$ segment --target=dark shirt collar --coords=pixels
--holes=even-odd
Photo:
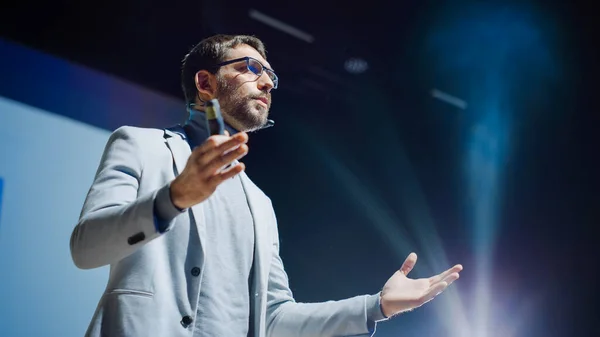
[[[201,144],[210,136],[209,134],[208,127],[206,121],[205,112],[193,109],[189,109],[189,117],[184,126],[188,140],[189,144],[192,149]],[[226,123],[225,124],[225,128],[229,133],[231,135],[238,133],[239,131],[235,129]]]

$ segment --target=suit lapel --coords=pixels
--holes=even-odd
[[[241,180],[254,221],[255,247],[255,266],[257,273],[255,273],[255,282],[256,290],[262,292],[267,285],[269,268],[271,259],[273,241],[271,236],[271,232],[269,228],[270,214],[268,205],[266,205],[265,198],[262,193],[258,188],[248,177],[243,171],[240,175]]]
[[[166,128],[164,138],[165,136],[166,143],[171,152],[177,175],[179,175],[184,169],[191,154],[191,149],[185,138],[185,134],[182,128],[172,131]],[[204,213],[202,205],[198,204],[191,207],[191,212],[194,218],[199,236],[200,243],[203,253],[204,252],[206,233],[204,223]]]

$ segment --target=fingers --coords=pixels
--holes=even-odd
[[[408,256],[404,262],[400,270],[404,275],[408,275],[410,272],[414,267],[417,261],[417,257],[416,253],[412,252]]]
[[[245,169],[245,164],[241,163],[239,163],[209,178],[209,183],[215,186],[219,185],[219,184],[228,179],[233,177],[241,172]]]
[[[446,282],[440,282],[435,285],[435,286],[431,287],[423,297],[421,300],[421,304],[424,304],[430,301],[435,297],[446,289],[448,285]]]
[[[212,136],[207,139],[204,143],[195,150],[197,158],[201,159],[203,163],[207,163],[211,162],[214,158],[219,156],[231,149],[242,144],[246,143],[248,141],[248,137],[246,133],[242,132],[234,135],[230,137],[224,136]]]
[[[460,273],[453,273],[444,278],[442,282],[445,282],[448,286],[458,279],[460,277],[459,274]]]
[[[453,273],[458,273],[463,270],[462,265],[458,264],[447,270],[435,276],[429,278],[429,280],[430,284],[434,284],[439,282],[443,280]]]
[[[238,160],[245,156],[248,152],[248,147],[246,144],[242,144],[237,148],[219,157],[215,158],[205,167],[204,171],[207,176],[210,177],[217,173],[220,169],[226,166],[235,160]]]
[[[229,137],[228,134],[211,136],[199,146],[194,149],[183,171],[175,179],[171,187],[173,202],[180,208],[186,208],[198,204],[212,195],[219,184],[245,170],[245,165],[240,163],[233,165],[229,165],[234,161],[246,155],[248,151],[247,141],[248,137],[246,133],[241,132]]]
[[[191,164],[195,166],[204,178],[208,178],[215,174],[219,169],[226,166],[233,161],[242,157],[247,154],[248,148],[246,144],[249,138],[246,133],[239,133],[230,137],[218,135],[209,137],[202,145],[195,149],[190,159]]]
[[[455,272],[448,275],[443,279],[437,283],[433,283],[427,291],[421,300],[422,304],[426,303],[431,300],[442,292],[451,284],[459,278],[459,272]]]

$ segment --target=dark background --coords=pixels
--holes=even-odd
[[[468,197],[468,179],[464,170],[466,136],[473,125],[473,115],[431,98],[430,89],[441,86],[458,96],[469,97],[468,72],[457,75],[437,71],[440,56],[428,53],[425,41],[441,22],[473,6],[469,1],[344,2],[307,1],[286,4],[273,1],[256,3],[234,0],[216,2],[173,0],[167,2],[122,0],[97,2],[35,1],[3,4],[0,13],[0,36],[22,44],[180,98],[179,67],[184,53],[202,38],[215,33],[242,33],[256,35],[266,43],[269,61],[281,78],[281,88],[275,92],[272,114],[277,126],[251,135],[249,156],[245,160],[250,177],[272,198],[278,216],[283,257],[297,301],[320,301],[376,292],[402,262],[401,254],[427,252],[428,241],[422,238],[411,212],[418,208],[433,221],[437,234],[449,263],[461,263],[466,267],[457,286],[469,306],[471,289],[477,280],[474,265],[477,240],[471,219],[472,204]],[[530,297],[540,298],[528,323],[535,326],[528,335],[591,336],[597,333],[595,237],[599,206],[597,169],[598,123],[598,21],[593,4],[580,1],[558,4],[542,2],[487,3],[487,13],[513,7],[534,13],[550,42],[553,66],[543,69],[559,73],[541,85],[530,83],[526,75],[508,85],[515,93],[505,96],[511,109],[510,150],[498,181],[501,191],[497,208],[493,266],[496,294],[516,306]],[[379,200],[410,244],[392,247],[367,213],[371,198]],[[431,323],[434,314],[427,306],[381,326],[382,333],[405,335]],[[249,18],[247,10],[254,8],[314,35],[315,43],[308,44]],[[370,65],[364,75],[345,72],[343,63],[350,57],[363,57]],[[423,257],[414,272],[418,276],[428,275],[435,262]],[[344,178],[349,172],[369,192],[353,190]],[[342,174],[335,163],[348,167]],[[514,318],[508,317],[503,324],[512,325]]]

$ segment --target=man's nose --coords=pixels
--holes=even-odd
[[[266,72],[263,72],[259,78],[257,83],[258,85],[258,90],[270,92],[274,87],[274,83],[271,78],[270,78]]]

